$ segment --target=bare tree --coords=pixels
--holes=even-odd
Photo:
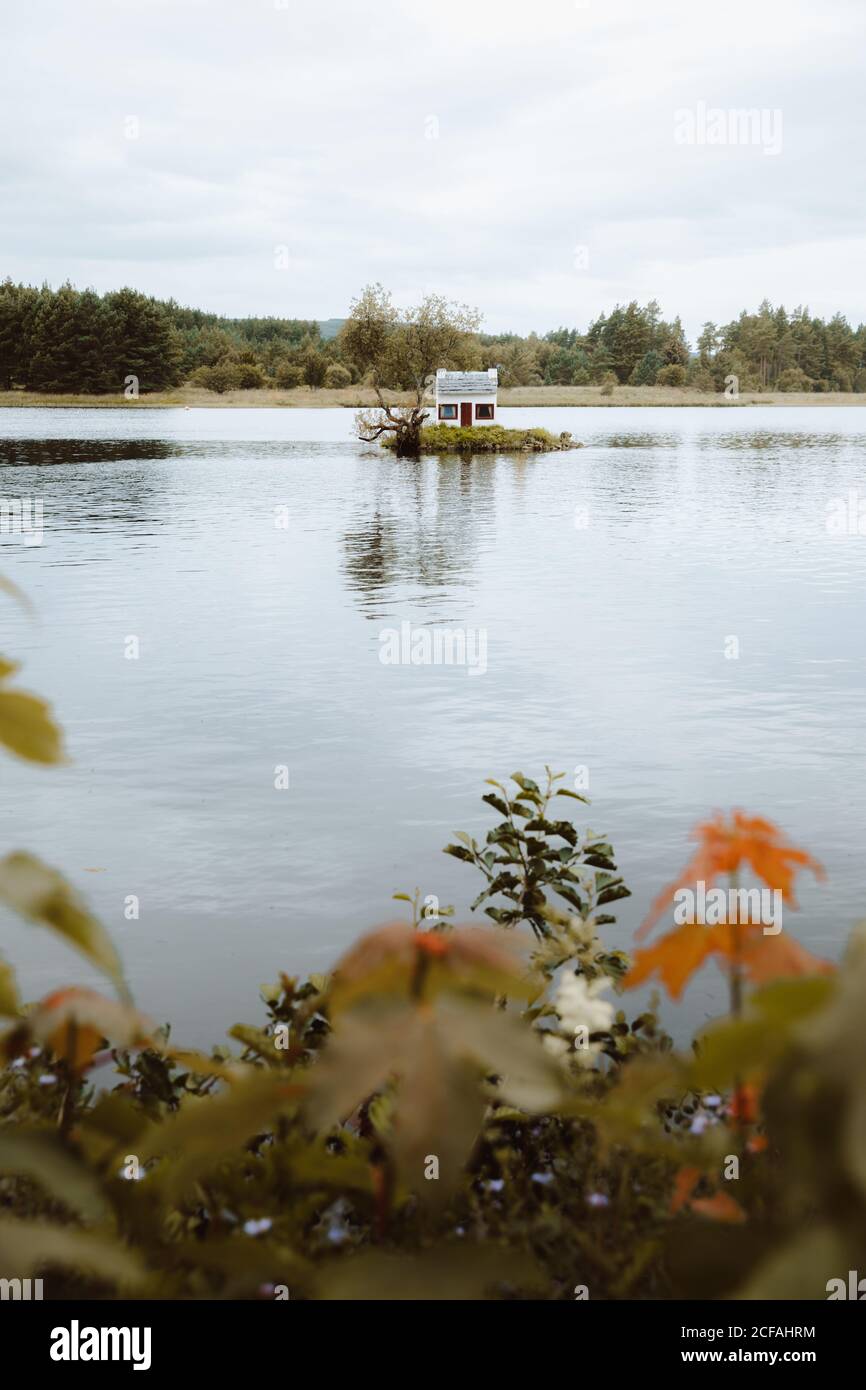
[[[369,443],[387,433],[394,434],[397,456],[414,456],[419,453],[421,430],[428,413],[423,400],[438,367],[470,368],[476,364],[477,346],[473,336],[482,320],[478,311],[449,301],[438,295],[427,295],[418,306],[402,312],[394,306],[390,293],[377,284],[367,287],[351,305],[349,316],[341,332],[343,354],[368,375],[378,400],[378,408],[357,412],[356,425],[359,437]],[[414,401],[406,407],[386,399],[385,391],[413,393]]]

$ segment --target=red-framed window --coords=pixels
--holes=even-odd
[[[438,418],[441,420],[456,420],[458,417],[458,408],[456,404],[440,404],[438,408]]]
[[[492,403],[476,403],[475,410],[475,419],[481,419],[492,420],[494,417],[494,407]]]

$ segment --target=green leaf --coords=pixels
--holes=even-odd
[[[473,863],[473,857],[471,852],[459,845],[448,844],[444,848],[444,853],[448,854],[462,861]]]
[[[370,1194],[373,1187],[373,1177],[369,1157],[361,1154],[346,1153],[338,1154],[330,1153],[322,1144],[306,1143],[289,1154],[288,1161],[292,1187],[297,1189],[351,1191]],[[378,1133],[387,1133],[387,1126],[383,1124],[376,1126]]]
[[[571,888],[558,882],[553,882],[552,886],[559,896],[565,900],[579,912],[584,912],[585,904],[579,895]]]
[[[106,1216],[106,1207],[97,1179],[62,1143],[53,1132],[20,1128],[6,1125],[0,1131],[0,1172],[23,1176],[37,1183],[54,1198],[87,1221],[99,1221]]]
[[[534,811],[539,810],[544,804],[543,798],[540,793],[527,790],[519,792],[515,797],[513,805],[518,805],[523,802],[527,802],[532,806]]]
[[[315,1066],[309,1072],[309,1091],[303,1110],[313,1128],[326,1131],[346,1118],[364,1100],[383,1086],[413,1043],[418,1022],[418,1009],[402,1001],[382,1008],[371,1018],[359,1017],[350,1012],[341,1016]]]
[[[522,915],[521,911],[516,909],[502,909],[494,907],[489,907],[485,909],[486,915],[499,924],[504,926],[511,925],[521,919]]]
[[[434,1017],[419,1016],[415,1032],[400,1060],[400,1077],[390,1146],[398,1172],[407,1186],[417,1192],[430,1204],[440,1204],[458,1187],[466,1162],[482,1128],[486,1104],[480,1085],[481,1077],[477,1064],[456,1053],[455,1041],[443,1019],[446,1015],[444,1001],[439,1000]],[[425,1165],[432,1156],[437,1160],[438,1178],[425,1179]],[[485,1011],[491,1015],[496,1011],[488,1004]]]
[[[245,1047],[264,1059],[271,1065],[278,1065],[281,1059],[281,1053],[277,1051],[274,1036],[269,1035],[261,1029],[249,1025],[235,1024],[228,1031],[229,1036],[242,1043]]]
[[[517,888],[521,882],[514,874],[509,871],[503,871],[498,874],[490,883],[486,891],[491,894],[497,892],[504,892],[508,890]]]
[[[607,888],[599,894],[596,901],[599,906],[631,896],[631,891],[622,884],[618,884]]]
[[[29,598],[11,581],[0,575],[0,591],[4,592],[16,601],[23,610],[30,614],[33,614],[33,607]]]
[[[352,1114],[360,1104],[385,1086],[395,1099],[388,1115],[389,1131],[384,1137],[405,1185],[434,1202],[454,1190],[483,1122],[486,1101],[482,1079],[494,1071],[503,1078],[496,1094],[529,1110],[541,1110],[556,1104],[562,1096],[562,1074],[526,1021],[475,998],[447,993],[422,1006],[406,1001],[373,1011],[361,1008],[342,1014],[316,1065],[309,1070],[309,1094],[304,1108],[308,1121],[317,1131],[326,1131]],[[431,1155],[438,1160],[438,1179],[426,1181],[424,1168]]]
[[[530,778],[525,778],[521,772],[512,773],[511,779],[520,787],[523,792],[529,793],[535,796],[541,796],[540,788],[536,782]]]
[[[79,1133],[82,1150],[89,1161],[100,1163],[112,1161],[121,1145],[123,1154],[137,1153],[135,1146],[139,1135],[147,1128],[148,1122],[146,1114],[134,1101],[131,1096],[113,1092],[102,1094],[90,1110],[84,1113],[79,1122]]]
[[[172,1262],[187,1266],[192,1270],[220,1274],[226,1278],[220,1296],[226,1300],[243,1296],[256,1297],[261,1284],[287,1284],[293,1298],[296,1292],[309,1286],[313,1271],[309,1263],[293,1251],[268,1240],[250,1239],[239,1233],[223,1239],[191,1240],[171,1243]]]
[[[751,1017],[726,1021],[709,1029],[699,1037],[697,1054],[687,1069],[691,1084],[697,1090],[723,1088],[740,1078],[747,1078],[760,1071],[784,1051],[787,1044],[787,1032],[778,1029],[774,1023],[766,1019]]]
[[[108,1237],[51,1224],[3,1219],[0,1223],[0,1271],[6,1277],[29,1277],[45,1264],[58,1265],[85,1272],[122,1286],[137,1286],[143,1284],[148,1276],[138,1257],[116,1240]]]
[[[505,823],[491,829],[487,835],[487,842],[491,844],[511,846],[519,846],[526,838],[522,831],[510,824]]]
[[[555,1108],[563,1097],[562,1073],[558,1065],[543,1048],[537,1032],[518,1016],[491,1007],[476,1000],[452,996],[439,1002],[438,1012],[453,1052],[476,1060],[483,1070],[496,1072],[502,1078],[497,1091],[508,1102],[535,1113]]]
[[[122,992],[126,993],[119,957],[107,933],[98,920],[89,912],[76,892],[59,872],[28,853],[16,852],[0,861],[0,900],[21,916],[35,923],[51,928],[83,954],[115,983]]]
[[[152,1125],[138,1140],[137,1155],[142,1160],[157,1156],[175,1155],[174,1160],[158,1169],[157,1176],[170,1200],[184,1193],[195,1180],[212,1169],[225,1158],[238,1153],[252,1136],[264,1130],[280,1111],[293,1108],[305,1089],[291,1083],[274,1071],[251,1067],[242,1071],[228,1089],[214,1096],[187,1096],[180,1109],[164,1122]]]
[[[22,759],[47,764],[56,764],[65,761],[62,733],[52,716],[49,705],[37,696],[22,691],[0,689],[0,742]]]
[[[0,959],[0,1016],[13,1017],[20,1015],[21,1005],[13,969],[8,963]]]
[[[825,1224],[806,1231],[771,1254],[733,1295],[736,1300],[814,1300],[827,1298],[827,1283],[834,1278],[847,1279],[850,1252],[838,1233]]]
[[[427,1249],[417,1254],[392,1254],[378,1251],[336,1261],[324,1274],[319,1285],[319,1296],[328,1300],[464,1301],[485,1299],[504,1286],[509,1291],[543,1284],[544,1277],[533,1258],[524,1252],[517,1253],[497,1245],[471,1246],[462,1242]]]
[[[836,979],[831,975],[780,979],[752,992],[750,999],[750,1007],[775,1024],[789,1027],[795,1022],[808,1016],[829,1003],[837,987]]]

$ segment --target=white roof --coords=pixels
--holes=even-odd
[[[467,372],[440,370],[436,374],[436,388],[438,394],[496,395],[498,379],[496,370]]]

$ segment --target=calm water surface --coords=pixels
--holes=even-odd
[[[485,777],[589,767],[592,827],[609,831],[634,898],[621,905],[612,940],[625,947],[654,894],[686,857],[690,825],[716,807],[739,806],[771,816],[826,863],[828,885],[803,884],[800,912],[785,922],[811,949],[833,956],[866,906],[866,660],[866,537],[828,535],[827,504],[865,485],[866,413],[848,408],[502,410],[503,422],[571,430],[587,447],[572,454],[399,462],[353,440],[350,410],[0,410],[0,496],[42,498],[46,531],[40,547],[0,537],[0,570],[27,591],[39,615],[32,623],[3,600],[0,650],[24,661],[24,686],[50,697],[67,732],[71,766],[44,770],[3,757],[0,846],[32,848],[79,885],[119,942],[139,1004],[188,1043],[213,1043],[231,1022],[257,1016],[257,986],[278,974],[326,969],[358,931],[402,912],[390,894],[419,886],[465,913],[479,885],[473,871],[440,853],[455,828],[481,835],[493,819],[480,801]],[[381,664],[379,632],[403,623],[486,629],[488,670]],[[60,942],[3,918],[0,948],[18,964],[27,996],[92,976]],[[723,993],[710,966],[668,1022],[693,1025],[719,1008]],[[274,768],[289,766],[290,790],[274,790]],[[140,920],[125,920],[124,900],[139,896]],[[140,639],[140,660],[124,659],[127,637]],[[728,638],[739,639],[739,660],[725,659]],[[276,508],[287,508],[288,529],[275,526]]]

